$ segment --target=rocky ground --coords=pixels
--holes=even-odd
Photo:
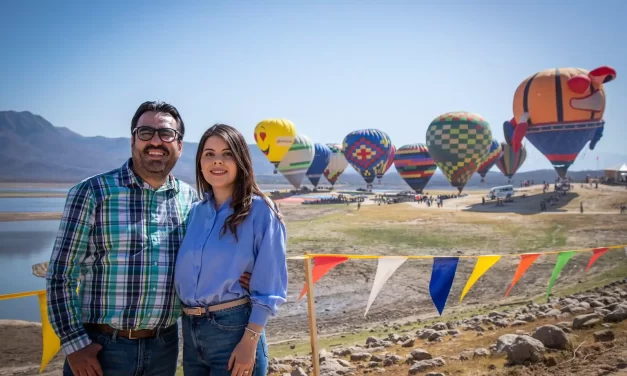
[[[344,375],[362,375],[371,373],[393,375],[403,374],[436,376],[441,375],[579,375],[592,376],[627,374],[627,291],[627,279],[565,298],[553,298],[546,304],[530,303],[514,310],[492,311],[484,315],[477,315],[461,320],[431,323],[416,331],[399,331],[400,327],[389,327],[385,338],[368,337],[364,343],[349,347],[338,346],[320,350],[321,374],[327,376]],[[311,373],[311,361],[309,356],[274,358],[270,360],[270,373],[295,376],[303,376]]]

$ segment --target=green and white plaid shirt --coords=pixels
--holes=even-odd
[[[47,294],[50,323],[60,339],[63,351],[66,355],[85,347],[91,342],[82,323],[103,323],[122,330],[164,328],[174,324],[180,314],[180,303],[173,285],[176,256],[185,233],[188,215],[193,203],[198,200],[196,192],[191,186],[171,176],[163,186],[155,191],[132,172],[130,158],[122,167],[84,180],[70,189],[52,254],[47,275]],[[79,293],[76,292],[78,276],[82,276]]]

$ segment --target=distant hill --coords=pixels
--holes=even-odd
[[[73,183],[88,177],[120,166],[131,155],[129,138],[84,137],[64,127],[55,126],[42,117],[28,112],[0,111],[0,181]],[[273,174],[274,168],[255,145],[249,145],[252,156],[254,170],[260,184],[289,184],[281,174]],[[198,143],[184,142],[184,151],[174,170],[176,176],[188,182],[194,182],[194,158]],[[519,185],[520,180],[553,181],[556,176],[554,170],[538,170],[515,174],[513,183]],[[507,179],[496,169],[488,173],[485,184],[480,184],[480,178],[476,173],[466,187],[473,188],[507,184]],[[390,171],[383,177],[381,186],[376,181],[374,187],[407,189],[408,187],[396,172]],[[349,166],[337,184],[364,187],[363,179]],[[450,187],[447,180],[438,170],[429,183],[429,188],[445,188]],[[580,171],[568,173],[574,180],[583,180],[587,174],[593,176],[602,175],[601,171]],[[327,184],[323,178],[321,184]]]

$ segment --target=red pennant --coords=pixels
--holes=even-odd
[[[518,281],[526,271],[541,254],[536,253],[534,254],[525,254],[521,255],[521,260],[513,278],[511,285],[504,295],[503,298],[508,295],[511,290]]]
[[[313,258],[314,264],[312,272],[313,283],[315,284],[317,282],[332,269],[336,266],[347,261],[349,257],[339,257],[322,256]],[[301,300],[306,293],[306,283],[305,285],[298,300]]]
[[[593,253],[585,270],[585,272],[587,272],[597,259],[607,252],[608,250],[609,252],[609,248],[595,248],[597,249],[593,249]]]

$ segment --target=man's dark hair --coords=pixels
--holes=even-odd
[[[185,128],[183,120],[177,109],[172,105],[162,101],[146,101],[139,106],[135,114],[132,119],[131,124],[131,133],[136,128],[139,118],[146,112],[168,113],[174,118],[178,125],[178,129],[181,134],[181,140],[183,137],[185,132]]]

